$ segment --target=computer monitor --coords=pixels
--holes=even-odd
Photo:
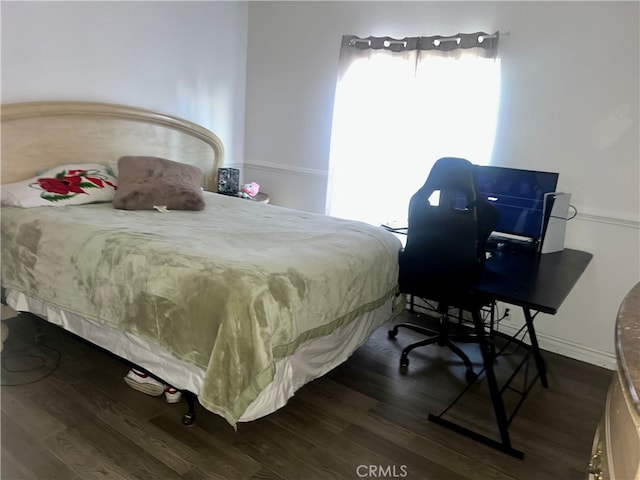
[[[543,217],[545,194],[556,191],[559,174],[555,173],[494,166],[475,166],[475,174],[477,187],[482,197],[495,206],[500,214],[500,220],[494,232],[498,234],[502,233],[515,236],[519,239],[536,243],[541,239],[543,228]]]

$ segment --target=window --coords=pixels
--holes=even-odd
[[[406,223],[409,199],[424,182],[434,162],[440,157],[452,156],[465,158],[476,164],[487,164],[492,154],[499,100],[500,80],[499,61],[496,57],[497,34],[462,34],[455,37],[418,37],[402,39],[344,37],[340,57],[339,75],[336,91],[332,132],[327,207],[327,214],[378,224],[389,222]]]

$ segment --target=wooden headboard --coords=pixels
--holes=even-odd
[[[204,189],[217,192],[217,169],[223,165],[224,150],[222,143],[215,134],[200,126],[183,119],[150,110],[115,104],[87,102],[55,101],[6,104],[1,107],[1,184],[10,183],[31,178],[40,170],[65,164],[86,163],[112,164],[125,155],[155,156],[198,166],[204,173]]]

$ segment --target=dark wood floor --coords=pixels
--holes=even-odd
[[[3,351],[1,401],[1,476],[2,480],[35,479],[164,479],[356,479],[360,478],[457,479],[585,480],[592,437],[603,410],[612,372],[546,352],[551,388],[534,387],[511,425],[512,443],[525,452],[525,460],[517,460],[426,420],[428,414],[442,410],[464,386],[464,369],[445,349],[433,346],[413,351],[408,372],[400,373],[397,359],[403,346],[420,337],[403,329],[396,340],[387,339],[387,329],[383,327],[343,365],[301,389],[285,408],[259,421],[240,424],[237,432],[217,416],[198,407],[196,426],[186,427],[180,423],[186,404],[167,405],[162,397],[150,397],[130,389],[122,379],[128,368],[125,363],[49,325],[45,325],[46,346],[34,343],[35,325],[26,315],[8,321],[11,333]],[[485,382],[475,386],[449,416],[496,436]],[[499,372],[502,377],[507,366],[519,353],[500,359]]]

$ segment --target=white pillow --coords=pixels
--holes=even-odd
[[[1,186],[1,202],[3,206],[13,206],[25,208],[45,206],[63,206],[112,201],[115,193],[117,181],[107,167],[99,164],[70,164],[56,167],[45,171],[30,179]]]
[[[117,180],[119,171],[118,166],[118,160],[111,160],[109,164],[108,169],[109,173],[111,173]]]

